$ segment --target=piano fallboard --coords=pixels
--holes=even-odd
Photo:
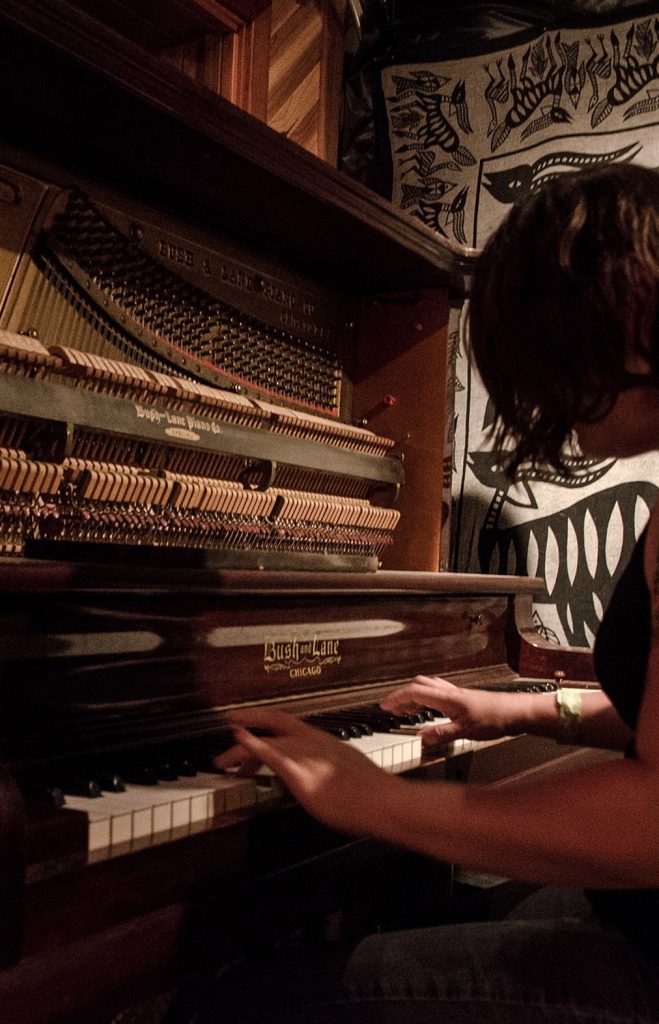
[[[384,684],[423,673],[447,674],[510,664],[510,613],[515,597],[535,593],[540,581],[508,577],[386,572],[375,574],[236,572],[9,561],[0,564],[0,708],[0,752],[5,763],[12,766],[166,736],[197,733],[216,728],[223,710],[240,704],[291,700],[312,694],[314,701],[350,688]]]

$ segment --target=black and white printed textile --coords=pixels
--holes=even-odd
[[[381,79],[392,174],[392,201],[439,233],[464,245],[480,247],[517,198],[535,190],[554,175],[608,163],[632,161],[659,169],[659,4],[656,14],[588,27],[553,30],[496,51],[449,61],[393,64],[383,69]],[[505,479],[491,450],[491,408],[466,354],[466,310],[456,311],[451,327],[452,350],[455,356],[455,440],[451,568],[461,571],[518,573],[543,576],[547,589],[535,604],[536,625],[547,637],[561,644],[591,645],[608,598],[659,493],[659,454],[631,460],[575,460],[571,476],[525,471],[513,486]]]

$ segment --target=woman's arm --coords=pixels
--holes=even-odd
[[[443,679],[419,676],[413,682],[394,691],[381,702],[383,708],[399,714],[425,705],[440,711],[452,721],[443,725],[430,726],[421,733],[424,745],[430,746],[458,738],[481,740],[526,733],[560,739],[562,726],[554,693],[506,693],[459,687]],[[582,694],[579,742],[588,746],[624,751],[632,737],[631,731],[622,721],[607,696],[600,691]]]
[[[659,886],[659,757],[654,743],[651,758],[610,762],[596,767],[562,773],[545,780],[512,783],[502,787],[411,781],[382,772],[352,747],[276,709],[247,709],[232,713],[238,745],[217,759],[219,768],[264,762],[280,777],[299,802],[318,819],[339,830],[382,838],[440,859],[510,877],[539,883],[609,887]],[[256,736],[248,729],[269,730],[270,736]]]
[[[533,882],[602,887],[659,887],[659,568],[659,510],[653,514],[646,543],[646,573],[652,596],[653,630],[645,692],[638,725],[635,757],[559,774],[543,780],[523,780],[499,787],[411,781],[385,774],[352,748],[275,709],[248,709],[233,714],[238,745],[217,760],[220,767],[258,760],[267,763],[308,811],[334,828],[385,839],[447,861]],[[249,728],[266,728],[270,736],[254,736]]]

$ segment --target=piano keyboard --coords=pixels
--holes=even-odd
[[[218,819],[246,811],[286,795],[286,790],[271,770],[263,766],[253,778],[221,773],[213,770],[213,758],[233,742],[226,732],[153,750],[150,756],[143,752],[129,755],[127,764],[121,765],[126,755],[118,756],[116,765],[110,765],[107,757],[95,767],[88,765],[71,782],[54,783],[32,779],[31,796],[39,792],[45,796],[64,792],[63,810],[83,811],[87,818],[87,863],[93,863],[175,840],[211,828]],[[426,726],[446,724],[451,720],[427,707],[408,714],[394,715],[374,703],[306,713],[305,720],[347,742],[384,770],[398,774],[420,767],[424,759],[420,733]],[[459,738],[440,744],[429,753],[432,760],[448,758],[489,746],[502,740],[476,741]],[[556,683],[538,680],[518,680],[508,685],[507,689],[539,692],[556,689]],[[115,792],[108,779],[117,781]]]
[[[255,806],[261,797],[255,780],[201,772],[190,779],[181,779],[158,783],[152,786],[127,784],[124,792],[114,793],[103,792],[99,798],[66,795],[64,807],[85,812],[88,818],[88,864],[184,837],[210,827],[217,817]]]
[[[64,794],[63,809],[86,813],[88,825],[87,863],[91,864],[175,840],[211,828],[218,819],[249,810],[285,795],[285,790],[273,773],[263,767],[253,779],[208,770],[213,757],[230,742],[226,737],[216,736],[199,745],[192,741],[190,751],[182,742],[178,755],[190,760],[189,770],[175,778],[164,778],[168,771],[149,766],[148,759],[141,757],[139,768],[150,784],[120,780],[121,791],[112,792],[104,788],[107,783],[95,783],[93,766],[84,773],[84,782],[61,784]],[[377,705],[362,705],[354,708],[321,712],[306,716],[310,723],[333,733],[358,750],[385,771],[400,773],[419,767],[422,762],[422,743],[418,732],[426,725],[445,723],[449,720],[429,710],[424,710],[415,715],[396,716],[382,711]],[[445,745],[442,756],[461,753],[481,744],[460,740]],[[139,772],[123,772],[118,764],[119,778],[138,778]],[[42,783],[42,793],[57,791],[58,786]],[[111,774],[106,766],[97,769],[98,777]],[[169,760],[158,755],[153,761]]]

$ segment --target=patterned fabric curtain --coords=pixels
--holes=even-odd
[[[479,248],[517,197],[533,191],[557,174],[608,163],[632,161],[659,168],[659,5],[656,14],[529,34],[474,56],[438,61],[390,63],[381,72],[384,133],[391,163],[393,201],[443,236]],[[464,307],[455,310],[451,333],[455,370],[455,448],[453,491],[451,569],[462,571],[517,573],[542,576],[547,587],[534,606],[538,631],[560,644],[591,645],[605,605],[658,496],[659,455],[620,461],[573,459],[569,476],[523,470],[514,486],[506,480],[491,449],[492,410],[466,354],[466,316]]]

